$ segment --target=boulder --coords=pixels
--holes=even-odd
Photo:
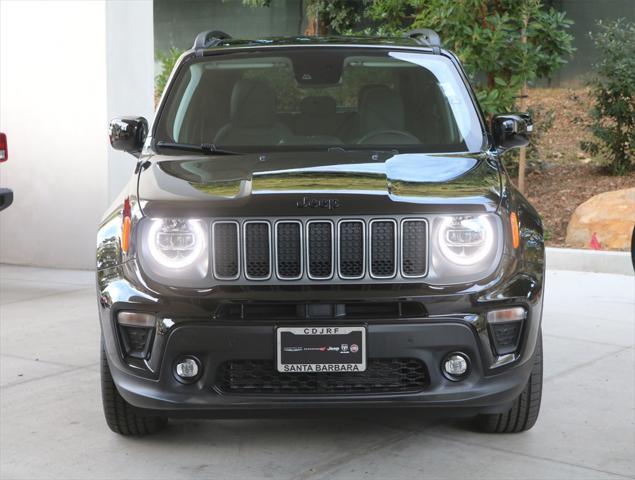
[[[575,248],[591,248],[599,242],[600,248],[604,250],[631,250],[631,240],[635,223],[635,188],[625,189],[602,193],[591,198],[577,207],[572,216],[567,228],[566,245]],[[592,241],[594,234],[597,241]]]

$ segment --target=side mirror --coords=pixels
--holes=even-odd
[[[529,137],[533,129],[533,123],[530,114],[503,114],[494,116],[492,120],[492,132],[495,147],[503,150],[527,146],[529,142]]]
[[[111,145],[114,149],[123,151],[131,154],[136,157],[140,156],[144,144],[148,133],[148,123],[146,119],[142,117],[121,117],[111,120],[109,127],[109,137]]]

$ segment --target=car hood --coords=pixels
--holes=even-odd
[[[140,173],[138,192],[144,213],[151,215],[250,216],[399,214],[452,211],[495,211],[501,200],[501,180],[498,168],[488,155],[348,152],[283,152],[264,155],[254,154],[218,156],[173,156],[151,155],[149,167]]]

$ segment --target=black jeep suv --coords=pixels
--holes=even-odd
[[[135,174],[100,224],[97,247],[97,291],[102,333],[102,392],[107,423],[114,432],[140,436],[158,430],[173,416],[242,416],[316,409],[420,408],[475,417],[484,432],[518,432],[531,428],[538,416],[542,381],[541,321],[544,273],[544,242],[540,217],[510,182],[499,157],[506,149],[525,145],[532,123],[527,115],[496,115],[488,127],[457,57],[440,48],[436,33],[421,29],[404,38],[277,38],[238,41],[221,32],[203,32],[178,62],[162,98],[151,130],[144,118],[123,117],[110,124],[111,145],[138,158]]]

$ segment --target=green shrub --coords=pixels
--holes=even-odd
[[[572,22],[566,18],[566,14],[545,6],[542,0],[500,0],[493,2],[478,0],[463,0],[459,2],[449,2],[445,0],[425,0],[417,12],[414,27],[432,27],[439,33],[445,46],[452,50],[459,56],[472,80],[480,104],[487,115],[513,110],[518,95],[524,83],[550,77],[574,51],[572,44],[573,37],[567,31]]]
[[[609,23],[598,22],[599,32],[591,35],[598,51],[599,61],[593,66],[597,77],[591,82],[595,103],[591,114],[593,121],[591,131],[598,141],[582,142],[581,147],[592,155],[601,155],[606,158],[611,174],[624,175],[632,168],[635,160],[635,23],[626,22],[623,18]]]
[[[155,98],[159,99],[164,90],[170,75],[177,61],[183,52],[183,51],[173,47],[168,50],[163,52],[160,51],[156,53],[156,59],[161,63],[161,69],[159,74],[155,78]]]

